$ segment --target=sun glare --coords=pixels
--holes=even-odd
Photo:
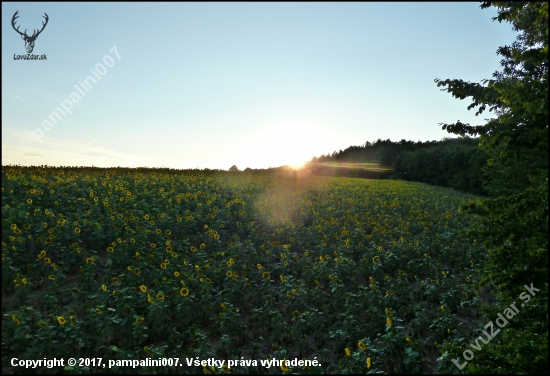
[[[337,136],[331,132],[315,124],[304,121],[286,121],[268,126],[250,135],[240,144],[235,152],[235,163],[239,167],[261,168],[276,167],[288,165],[296,169],[303,167],[305,163],[311,160],[314,156],[329,152],[337,147]]]
[[[287,164],[294,169],[300,169],[304,166],[305,162],[298,162],[296,163],[295,162]]]

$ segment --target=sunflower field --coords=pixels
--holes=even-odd
[[[459,235],[470,226],[472,218],[457,209],[462,205],[473,205],[480,198],[439,187],[400,181],[200,170],[65,168],[2,166],[2,372],[16,373],[30,370],[9,365],[11,359],[75,358],[130,359],[160,358],[257,360],[259,365],[138,368],[116,367],[112,369],[67,367],[64,372],[161,373],[432,373],[453,370],[449,359],[441,358],[441,347],[451,339],[455,340],[476,323],[481,293],[475,289],[483,259],[480,240],[466,240]],[[317,359],[319,366],[260,367],[260,359]]]

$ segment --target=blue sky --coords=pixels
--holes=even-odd
[[[509,25],[490,20],[496,15],[495,9],[479,9],[479,3],[2,3],[2,164],[202,168],[263,168],[300,163],[319,155],[377,139],[434,140],[449,136],[437,123],[459,120],[482,125],[484,120],[465,108],[470,102],[458,100],[435,86],[434,79],[458,78],[478,82],[500,69],[496,48],[513,42],[516,36]],[[36,40],[33,55],[47,55],[47,60],[18,60],[18,55],[26,55],[25,43],[12,27],[11,18],[18,10],[17,26],[28,34],[42,26],[44,11],[50,16],[48,24]]]

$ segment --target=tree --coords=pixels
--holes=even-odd
[[[238,167],[235,165],[234,165],[230,167],[229,170],[230,171],[239,171]]]
[[[485,124],[473,126],[458,121],[453,124],[440,124],[442,128],[453,134],[480,136],[480,147],[489,154],[488,166],[485,170],[485,189],[494,197],[475,207],[473,211],[482,215],[475,230],[469,234],[481,238],[488,253],[484,282],[496,287],[497,305],[486,307],[486,323],[495,320],[498,313],[515,301],[521,303],[517,297],[532,285],[538,290],[529,302],[521,305],[521,317],[512,319],[508,326],[476,355],[475,361],[469,365],[469,371],[480,373],[547,373],[548,367],[548,2],[483,2],[481,8],[496,7],[499,15],[492,20],[509,22],[519,34],[513,45],[500,47],[496,52],[503,57],[501,61],[502,71],[493,73],[493,79],[483,80],[481,84],[454,80],[435,80],[438,86],[460,99],[471,97],[472,102],[467,109],[477,108],[476,116],[488,109],[497,116],[487,120]]]

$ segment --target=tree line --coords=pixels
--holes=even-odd
[[[479,138],[465,137],[456,138],[447,138],[437,141],[414,141],[402,140],[397,142],[379,139],[373,142],[366,142],[361,146],[351,146],[342,150],[312,158],[312,165],[320,164],[324,167],[313,167],[314,172],[326,174],[330,171],[332,175],[374,178],[389,178],[415,181],[452,188],[476,194],[488,194],[482,185],[483,175],[483,169],[486,165],[488,155],[479,146]],[[345,167],[348,163],[352,164],[371,163],[379,164],[382,171],[369,171],[368,167],[362,170]],[[330,162],[338,162],[339,166],[330,166]],[[347,172],[337,171],[346,168]]]

